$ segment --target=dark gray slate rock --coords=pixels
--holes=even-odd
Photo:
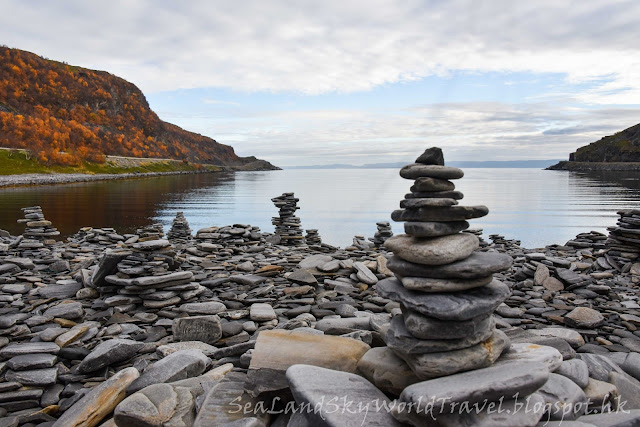
[[[196,316],[174,319],[172,327],[173,334],[176,340],[181,341],[201,341],[210,344],[215,344],[222,336],[222,331],[220,322],[220,318],[216,315],[209,315],[207,316]]]
[[[546,405],[548,405],[547,417],[552,420],[574,420],[583,415],[587,408],[587,398],[581,387],[566,377],[558,374],[551,373],[546,383],[538,389],[536,393],[540,394],[544,399]]]
[[[48,368],[46,369],[27,370],[19,371],[7,371],[5,375],[5,380],[18,382],[24,386],[45,386],[56,383],[58,376],[58,368]]]
[[[197,376],[203,373],[211,361],[201,352],[197,350],[182,350],[171,354],[145,369],[142,375],[131,384],[128,389],[129,393],[138,391],[149,385],[154,384],[176,381]]]
[[[174,386],[167,384],[153,384],[128,397],[118,404],[114,412],[114,420],[118,427],[141,427],[164,426],[192,426],[195,417],[193,409],[195,405],[195,400],[190,390],[185,387]]]
[[[384,402],[390,405],[390,400],[370,382],[358,375],[307,365],[293,365],[287,369],[286,376],[295,399],[298,404],[308,404],[313,410],[304,414],[312,426],[353,427],[365,425],[370,426],[389,427],[402,425],[388,412],[383,409],[376,411],[376,401],[381,409]],[[369,411],[348,410],[347,405],[353,408],[363,408],[368,405]],[[318,403],[327,401],[335,402],[335,406]],[[319,411],[313,411],[317,404]]]
[[[467,258],[450,264],[434,266],[429,266],[408,262],[396,256],[392,256],[387,263],[387,267],[393,272],[402,276],[412,276],[447,279],[470,279],[487,276],[507,269],[512,266],[513,261],[512,257],[505,254],[485,252],[475,252]]]
[[[138,342],[133,340],[121,339],[112,339],[101,343],[92,350],[82,361],[78,367],[78,372],[83,373],[92,372],[111,365],[128,359],[134,356],[140,350],[144,347],[144,343]]]
[[[580,388],[584,388],[588,386],[589,371],[588,367],[586,363],[580,359],[564,360],[559,368],[554,371],[554,373],[564,376],[568,378],[578,385]]]
[[[422,154],[416,159],[415,163],[430,165],[437,165],[444,166],[444,158],[443,153],[441,149],[437,147],[432,147],[425,150],[423,154]]]
[[[433,237],[453,234],[468,229],[470,224],[466,221],[444,222],[415,222],[409,221],[404,223],[404,229],[406,234],[418,237]]]
[[[7,367],[12,370],[16,371],[27,370],[50,368],[54,366],[58,359],[56,355],[44,353],[36,353],[34,354],[27,354],[14,357],[7,361]]]
[[[493,328],[494,323],[490,314],[486,314],[469,319],[465,321],[452,321],[442,320],[426,316],[410,309],[402,308],[406,328],[411,334],[417,338],[428,340],[449,339],[460,339],[469,336],[476,336],[485,333]]]
[[[428,294],[407,289],[395,278],[388,278],[377,283],[377,291],[383,297],[399,302],[405,307],[430,317],[434,317],[443,320],[462,321],[490,313],[503,301],[510,295],[509,287],[498,280],[494,279],[489,285],[464,292],[448,294],[444,293],[432,293]]]
[[[451,182],[447,180],[432,178],[425,177],[416,179],[414,185],[411,186],[410,191],[415,192],[424,192],[447,191],[451,191],[455,189],[455,185]]]
[[[576,356],[587,364],[589,372],[589,376],[597,380],[608,382],[610,372],[614,372],[623,373],[624,371],[608,357],[601,355],[585,353],[580,353]]]
[[[44,298],[71,298],[75,296],[78,291],[82,288],[82,285],[74,280],[65,280],[63,281],[59,281],[58,283],[49,285],[38,289],[38,293]]]
[[[50,342],[26,342],[24,343],[16,343],[10,344],[0,350],[0,360],[11,358],[17,356],[38,353],[42,353],[57,354],[61,348],[57,344]]]
[[[401,209],[393,211],[391,215],[392,220],[397,221],[426,221],[445,222],[464,221],[470,219],[483,217],[487,215],[489,211],[487,207],[482,205],[478,206],[462,206],[457,205],[448,207],[407,209]]]
[[[428,177],[448,180],[449,179],[461,179],[464,175],[464,171],[458,168],[436,165],[427,165],[416,163],[403,166],[400,171],[400,177],[407,179],[416,179],[422,177]]]
[[[66,300],[58,304],[47,309],[43,314],[50,317],[55,317],[72,320],[77,319],[83,317],[84,311],[80,302]]]

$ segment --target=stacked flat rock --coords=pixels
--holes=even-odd
[[[172,226],[170,230],[167,235],[169,240],[181,243],[185,243],[191,240],[191,230],[189,224],[184,215],[183,212],[177,212],[176,216],[172,222]]]
[[[322,241],[317,229],[307,229],[306,232],[305,240],[308,245],[321,245]]]
[[[300,223],[300,218],[295,216],[295,211],[299,209],[297,205],[299,199],[294,197],[294,193],[283,193],[282,195],[272,199],[272,201],[279,210],[279,217],[272,217],[272,223],[275,227],[275,234],[280,237],[282,245],[293,246],[303,245],[305,242]]]
[[[56,228],[52,227],[51,221],[46,220],[40,206],[35,206],[33,207],[21,208],[25,218],[17,221],[19,223],[25,223],[25,229],[23,236],[26,238],[41,240],[47,239],[59,235],[60,233]]]
[[[374,243],[375,246],[382,246],[387,239],[393,236],[393,233],[389,221],[384,221],[382,222],[376,222],[377,230],[373,238],[369,238],[370,241]]]
[[[163,226],[159,222],[151,225],[142,227],[137,229],[136,233],[139,237],[141,241],[150,240],[155,240],[162,239],[164,236]]]
[[[609,232],[609,236],[605,243],[610,255],[616,257],[619,264],[623,264],[630,261],[637,260],[640,256],[640,209],[622,210],[616,213],[620,216],[616,226],[608,228]]]
[[[168,240],[153,240],[133,244],[132,251],[119,251],[111,253],[117,263],[117,273],[108,275],[104,279],[104,285],[97,288],[104,294],[111,294],[103,300],[106,306],[113,307],[116,312],[127,312],[135,309],[137,305],[141,305],[146,309],[159,309],[194,299],[207,289],[193,281],[194,274],[190,271],[176,271],[178,263],[175,257],[175,251]],[[96,284],[96,274],[94,274],[94,284]]]
[[[396,277],[382,280],[377,285],[377,291],[383,297],[400,303],[402,314],[393,318],[386,336],[387,346],[407,363],[419,379],[429,379],[490,366],[510,344],[508,337],[496,328],[492,313],[510,294],[508,286],[493,278],[493,274],[509,268],[513,262],[510,256],[493,252],[474,252],[479,246],[479,240],[474,234],[462,232],[470,226],[466,220],[487,215],[488,209],[484,206],[458,206],[458,200],[464,198],[451,181],[463,177],[462,170],[445,166],[441,149],[431,148],[418,158],[416,163],[403,167],[399,173],[403,178],[414,179],[415,183],[400,205],[403,209],[392,212],[392,220],[405,222],[405,234],[395,236],[385,241],[385,247],[394,253],[387,265]]]

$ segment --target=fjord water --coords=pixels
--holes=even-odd
[[[24,228],[15,221],[21,217],[20,207],[41,205],[46,218],[66,236],[75,233],[82,226],[113,227],[120,233],[134,232],[139,226],[161,221],[167,231],[176,212],[183,211],[194,233],[199,228],[239,223],[257,225],[264,231],[272,232],[271,217],[278,214],[270,199],[285,192],[295,192],[301,209],[297,213],[304,229],[317,228],[324,242],[344,247],[350,244],[354,235],[374,236],[375,222],[387,220],[411,185],[411,181],[400,178],[397,169],[307,169],[263,172],[247,172],[183,175],[34,187],[0,189],[0,227],[18,235]],[[580,233],[593,230],[603,232],[617,221],[616,211],[623,208],[640,208],[640,180],[636,172],[597,172],[585,173],[531,169],[466,169],[464,178],[456,181],[456,188],[465,194],[463,205],[484,204],[490,208],[489,216],[471,221],[473,228],[483,228],[485,238],[496,233],[521,241],[524,247],[533,248],[555,243],[563,244]],[[402,224],[392,223],[395,234],[402,232]]]

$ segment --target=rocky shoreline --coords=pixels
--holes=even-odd
[[[514,240],[495,235],[483,240],[480,231],[469,231],[467,219],[487,214],[486,207],[462,207],[450,181],[462,175],[431,154],[402,170],[403,177],[417,181],[391,218],[404,221],[407,234],[393,237],[383,221],[371,242],[360,235],[345,249],[324,245],[314,232],[311,245],[302,240],[293,193],[273,199],[281,211],[277,221],[282,235],[265,233],[249,225],[212,226],[192,235],[185,217],[179,214],[166,238],[158,225],[140,229],[134,234],[118,234],[115,229],[86,227],[64,241],[51,240],[56,230],[37,207],[25,209],[25,235],[0,235],[0,426],[38,425],[43,426],[353,426],[357,425],[472,426],[640,426],[640,238],[640,211],[624,211],[611,236],[586,231],[565,244],[527,250]]]
[[[565,161],[560,162],[545,169],[548,170],[555,170],[578,171],[640,171],[640,162],[587,162]]]

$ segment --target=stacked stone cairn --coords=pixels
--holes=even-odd
[[[305,244],[305,240],[302,231],[299,217],[295,216],[295,211],[299,209],[297,205],[299,199],[294,197],[294,193],[284,193],[280,196],[271,199],[274,204],[279,210],[279,217],[272,217],[272,223],[275,227],[275,234],[279,236],[281,240],[280,244],[287,246],[300,246]]]
[[[376,247],[382,246],[387,239],[393,236],[393,233],[389,221],[384,221],[382,222],[376,222],[377,230],[373,238],[369,238],[370,241],[373,242]]]
[[[442,151],[438,148],[430,148],[412,164],[403,167],[399,173],[403,178],[416,180],[410,191],[400,203],[402,209],[392,212],[392,220],[404,222],[405,233],[389,238],[384,246],[393,252],[387,266],[397,277],[384,279],[377,284],[377,291],[382,296],[400,303],[402,314],[393,318],[386,336],[387,346],[409,365],[419,379],[425,380],[490,366],[510,345],[509,338],[501,331],[496,329],[492,313],[511,294],[508,286],[493,278],[493,274],[509,268],[513,262],[510,256],[493,252],[478,252],[479,240],[475,234],[462,232],[469,227],[468,219],[485,216],[489,210],[484,206],[459,206],[458,202],[463,196],[450,180],[462,178],[463,170],[444,166]]]
[[[60,233],[56,228],[52,227],[51,221],[46,220],[40,206],[21,208],[25,218],[17,221],[19,223],[25,223],[25,229],[23,236],[28,239],[42,240],[49,239],[60,234]]]
[[[193,273],[189,271],[175,271],[179,266],[174,249],[169,241],[161,239],[142,242],[133,244],[131,250],[125,249],[117,249],[107,253],[94,273],[92,279],[93,284],[103,296],[103,302],[108,307],[113,307],[114,311],[124,313],[135,310],[138,305],[142,305],[146,309],[160,309],[194,299],[207,289],[193,281]],[[113,272],[115,263],[115,274],[108,274]]]
[[[610,232],[605,244],[608,249],[609,261],[613,260],[614,265],[623,268],[628,264],[639,259],[640,259],[640,209],[622,210],[616,213],[620,216],[616,226],[608,228]]]
[[[322,245],[322,241],[317,229],[307,229],[306,232],[305,240],[308,245],[313,246],[318,246]]]
[[[151,225],[142,227],[137,229],[136,233],[139,237],[141,241],[145,241],[162,239],[164,236],[164,232],[163,227],[161,223],[156,223]]]
[[[177,212],[176,216],[173,221],[171,228],[167,235],[168,239],[173,242],[180,243],[186,243],[192,239],[191,230],[189,224],[184,215],[182,211]]]

